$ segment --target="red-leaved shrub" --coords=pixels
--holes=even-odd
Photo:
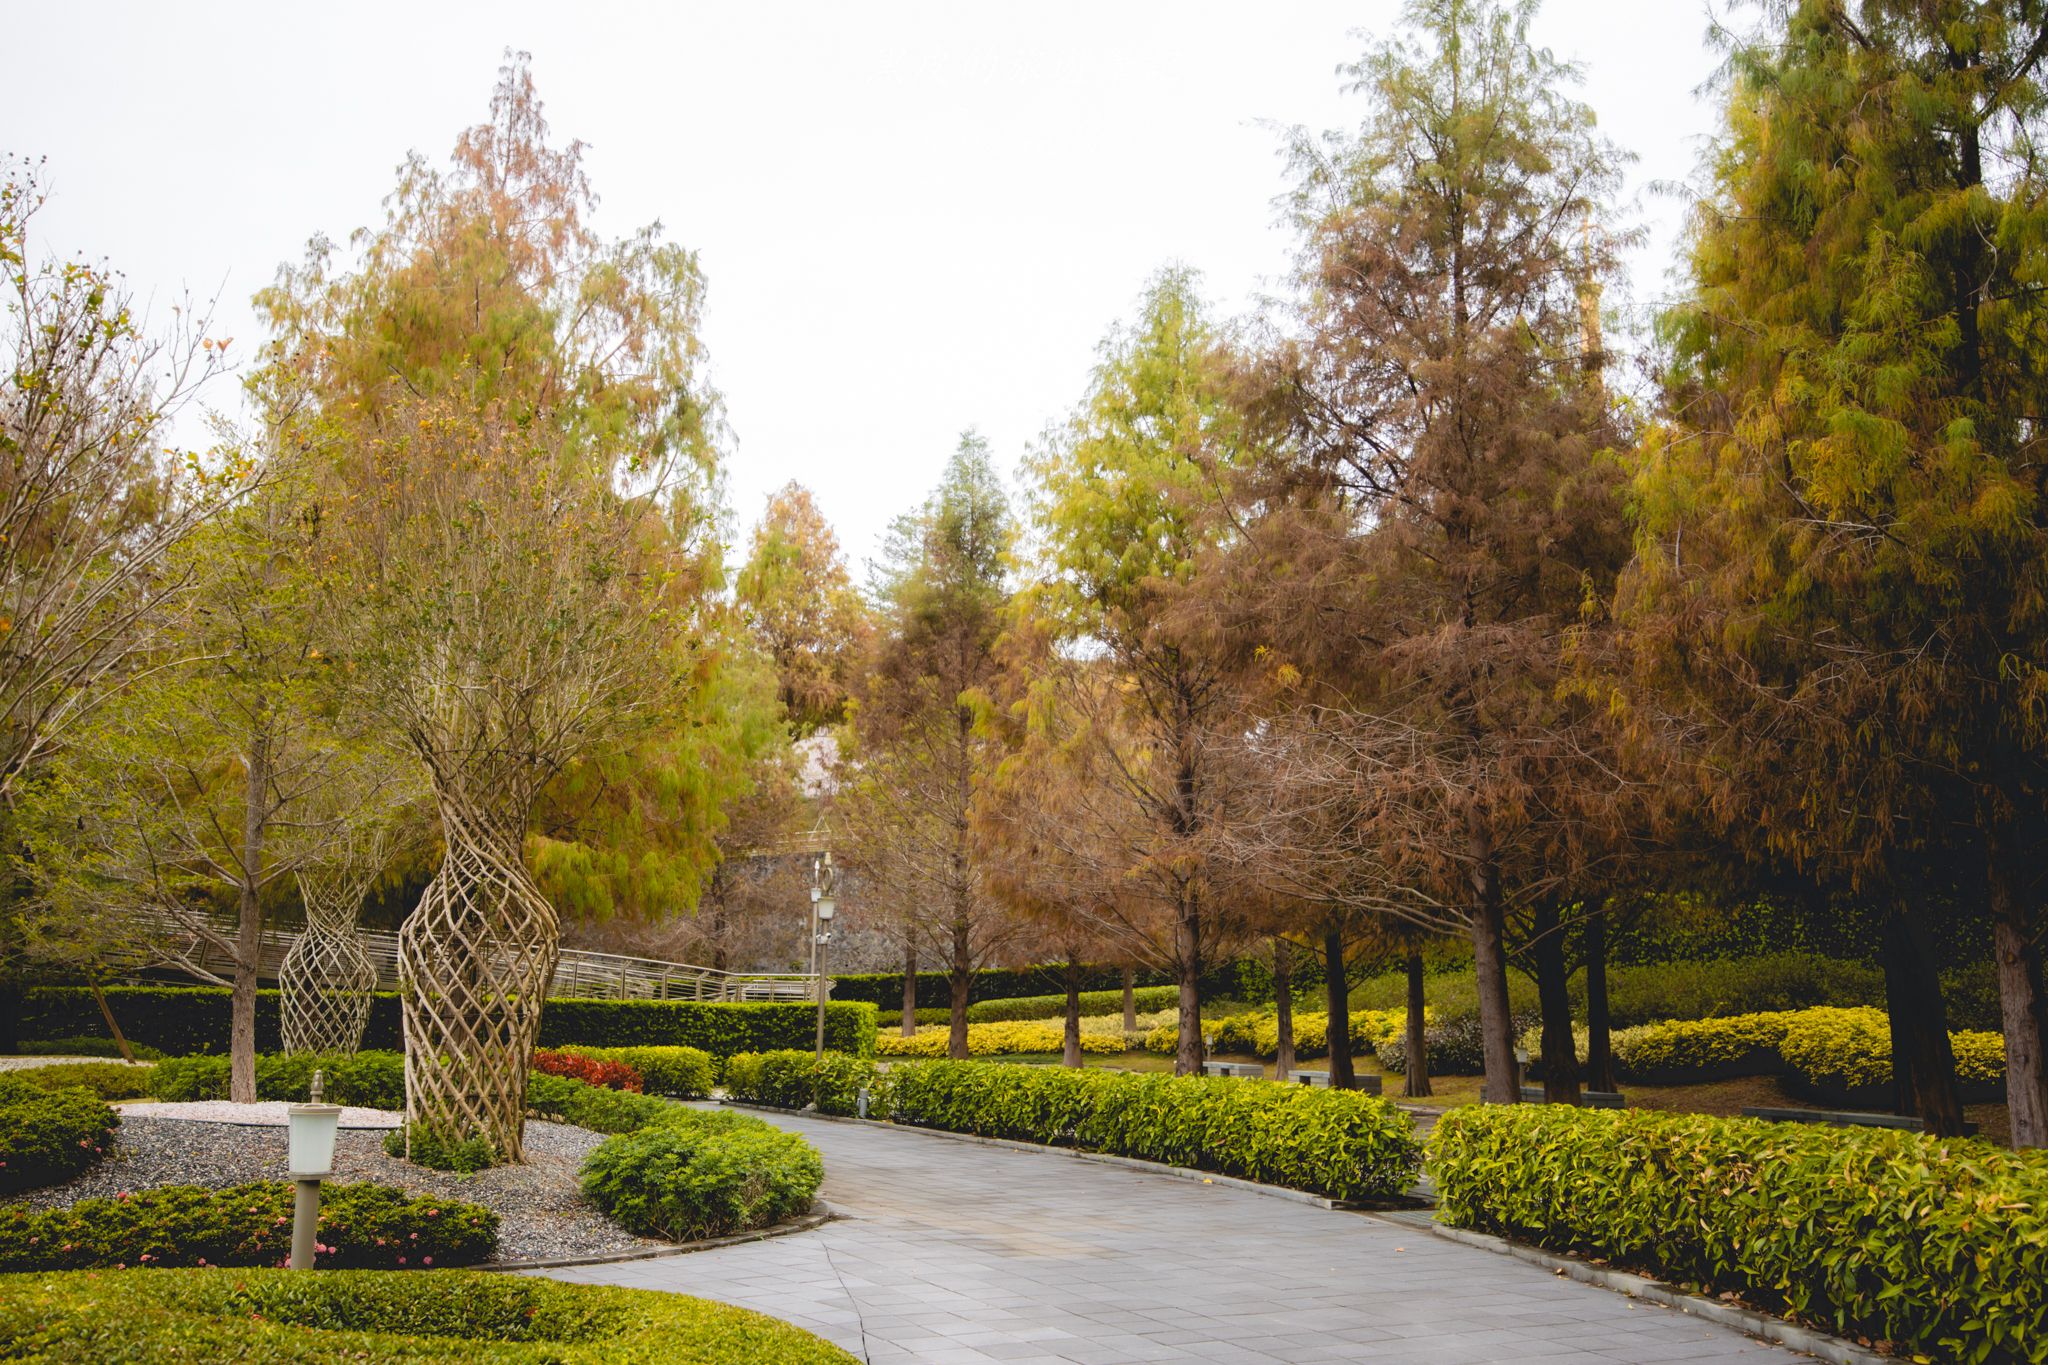
[[[533,1069],[548,1074],[578,1080],[592,1085],[638,1093],[643,1091],[643,1078],[636,1069],[622,1062],[586,1056],[571,1052],[540,1049],[535,1051],[532,1062]]]

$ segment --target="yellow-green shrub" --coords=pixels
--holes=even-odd
[[[1599,1111],[1560,1106],[1513,1105],[1454,1108],[1439,1121],[1430,1139],[1428,1169],[1438,1194],[1438,1217],[1449,1224],[1517,1237],[1555,1249],[1597,1256],[1715,1292],[1728,1291],[1837,1333],[1890,1340],[1918,1358],[1976,1362],[2048,1362],[2048,1154],[2009,1152],[1983,1143],[1880,1129],[1840,1129],[1640,1110]]]
[[[1626,1079],[1652,1079],[1671,1072],[1683,1075],[1724,1073],[1734,1071],[1769,1072],[1777,1069],[1775,1053],[1794,1012],[1781,1011],[1738,1015],[1699,1020],[1676,1020],[1619,1030],[1612,1035],[1612,1047],[1618,1072]]]
[[[967,1040],[970,1056],[982,1057],[1010,1054],[1058,1053],[1064,1050],[1064,1022],[1056,1021],[1008,1021],[967,1025]],[[948,1055],[950,1032],[944,1025],[920,1029],[912,1038],[881,1033],[876,1040],[877,1056],[940,1058]],[[1082,1052],[1101,1055],[1121,1054],[1127,1049],[1119,1018],[1114,1032],[1083,1030],[1080,1041]]]
[[[1795,1075],[1823,1091],[1854,1090],[1889,1085],[1893,1076],[1889,1022],[1885,1012],[1874,1008],[1821,1008],[1790,1012],[1779,1050],[1787,1068]],[[1992,1033],[1966,1032],[1949,1035],[1959,1081],[1994,1086],[2003,1082],[2005,1074],[2002,1036]]]
[[[1267,1011],[1226,1017],[1204,1026],[1214,1042],[1212,1050],[1222,1054],[1250,1054],[1270,1059],[1278,1056],[1278,1016]],[[1354,1056],[1369,1053],[1377,1044],[1400,1036],[1406,1028],[1405,1009],[1350,1011],[1350,1033]],[[1328,1018],[1326,1012],[1298,1012],[1291,1019],[1296,1058],[1305,1059],[1328,1055]],[[1143,1045],[1147,1051],[1169,1055],[1177,1050],[1178,1030],[1175,1024],[1165,1023],[1147,1033]]]

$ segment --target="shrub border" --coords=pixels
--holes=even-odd
[[[1640,1274],[1606,1267],[1490,1234],[1450,1226],[1430,1220],[1428,1231],[1449,1241],[1511,1257],[1563,1275],[1586,1284],[1681,1311],[1746,1334],[1815,1356],[1834,1365],[1896,1365],[1905,1357],[1885,1356],[1862,1348],[1845,1339],[1798,1325],[1759,1311],[1707,1298]]]

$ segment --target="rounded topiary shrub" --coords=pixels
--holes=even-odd
[[[505,1365],[584,1365],[597,1362],[660,1361],[683,1365],[850,1365],[853,1357],[812,1335],[754,1312],[674,1294],[480,1273],[446,1272],[402,1276],[344,1271],[310,1275],[271,1270],[131,1271],[0,1279],[0,1358],[82,1361],[234,1360],[271,1362],[352,1362],[448,1365],[485,1359]]]
[[[113,1110],[94,1093],[82,1087],[48,1090],[12,1075],[0,1074],[0,1194],[66,1181],[100,1160],[111,1146],[119,1122]]]
[[[679,1110],[665,1122],[607,1139],[585,1158],[582,1189],[605,1214],[633,1232],[682,1242],[769,1226],[810,1208],[824,1173],[818,1153],[803,1138],[748,1116]]]

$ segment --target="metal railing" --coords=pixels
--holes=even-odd
[[[802,973],[737,973],[683,963],[565,948],[557,964],[549,994],[558,997],[742,1002],[815,999],[815,977]],[[157,966],[183,966],[227,978],[234,967],[230,955],[174,915],[160,914],[146,921],[153,942],[148,949],[137,948],[126,964],[132,971]],[[389,932],[365,931],[358,935],[377,971],[379,990],[395,989],[398,981],[398,935]],[[258,976],[272,981],[298,934],[290,931],[264,930],[259,957]],[[233,927],[214,921],[214,929],[232,939]]]

